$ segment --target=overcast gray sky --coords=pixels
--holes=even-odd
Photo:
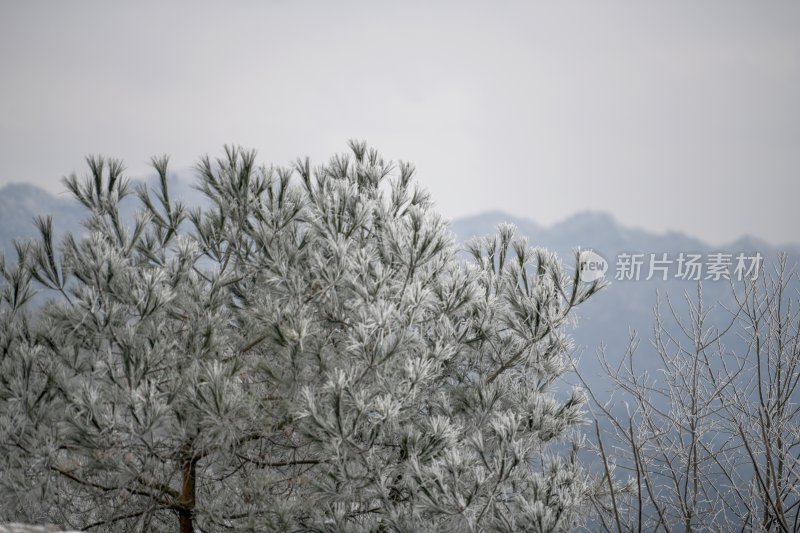
[[[659,231],[680,230],[719,244],[748,233],[775,243],[799,240],[797,200],[800,187],[800,3],[787,1],[577,2],[259,2],[49,2],[0,0],[0,184],[27,181],[59,192],[62,175],[84,171],[83,155],[97,153],[124,158],[132,176],[146,174],[149,156],[169,152],[176,169],[190,167],[202,153],[218,154],[226,142],[257,148],[262,162],[284,164],[307,154],[318,162],[343,149],[348,138],[364,138],[390,158],[415,161],[420,181],[430,189],[442,214],[451,218],[498,208],[548,225],[585,209],[610,211],[620,222]]]

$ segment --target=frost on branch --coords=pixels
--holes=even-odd
[[[573,453],[561,458],[547,448],[554,441],[569,442],[582,418],[583,394],[576,389],[564,402],[550,394],[552,383],[564,370],[569,342],[563,331],[571,309],[602,287],[568,275],[554,256],[514,237],[513,226],[501,226],[499,235],[471,243],[471,261],[461,260],[444,220],[433,211],[429,195],[413,183],[414,166],[387,162],[363,143],[352,142],[350,155],[336,156],[326,165],[313,168],[308,160],[298,160],[291,168],[257,167],[254,153],[231,147],[220,160],[200,159],[197,185],[209,202],[191,210],[169,195],[166,158],[153,158],[159,184],[135,189],[124,179],[120,162],[89,158],[90,176],[67,178],[66,185],[87,210],[86,234],[53,242],[52,220],[40,219],[41,239],[20,247],[20,264],[4,266],[0,336],[0,462],[0,519],[61,523],[70,527],[112,531],[393,530],[568,530],[584,508],[588,482]],[[26,308],[32,285],[53,297],[43,308]],[[120,204],[138,199],[141,207],[134,221],[122,220]]]

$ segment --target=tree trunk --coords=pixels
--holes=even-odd
[[[185,457],[182,469],[182,478],[181,501],[182,508],[179,512],[180,533],[193,533],[193,517],[195,504],[196,466],[196,461],[191,455],[191,446],[189,446],[187,456]]]

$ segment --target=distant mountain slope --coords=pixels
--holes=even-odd
[[[22,240],[35,237],[37,233],[34,223],[34,216],[51,214],[56,222],[59,229],[72,231],[78,228],[84,213],[78,204],[70,199],[66,194],[62,197],[52,195],[34,186],[23,184],[10,184],[0,189],[0,251],[10,260],[14,257],[13,240]]]
[[[83,231],[81,223],[86,217],[86,210],[65,190],[61,195],[54,195],[32,185],[13,183],[0,187],[0,250],[9,261],[16,257],[13,245],[14,240],[23,240],[36,237],[38,233],[33,219],[38,215],[44,216],[53,215],[54,227],[58,237],[68,232],[79,233]],[[170,181],[171,194],[175,199],[180,199],[189,205],[199,205],[202,201],[202,194],[193,188],[190,181],[182,176],[173,176]],[[128,216],[140,205],[134,194],[122,202]],[[133,190],[142,182],[134,181],[131,185]],[[150,187],[156,182],[154,177],[147,182]]]
[[[733,262],[739,252],[750,256],[760,252],[764,259],[764,268],[773,268],[779,252],[787,252],[790,264],[797,265],[800,258],[800,245],[776,247],[753,237],[744,237],[728,245],[713,247],[695,238],[676,232],[658,234],[622,226],[608,213],[588,212],[579,213],[553,226],[546,227],[496,211],[454,220],[451,228],[461,243],[475,236],[495,233],[498,223],[509,222],[518,226],[518,235],[527,236],[531,245],[544,247],[559,254],[566,267],[574,267],[573,250],[577,247],[594,250],[607,260],[609,267],[606,277],[612,282],[610,286],[596,295],[577,310],[578,323],[572,332],[576,345],[576,354],[583,354],[580,367],[586,375],[595,376],[599,370],[594,352],[603,345],[610,359],[617,359],[624,354],[631,328],[637,331],[641,341],[638,352],[641,370],[656,371],[659,363],[650,349],[654,308],[659,294],[662,300],[662,311],[668,314],[667,297],[680,312],[685,310],[684,295],[696,297],[697,281],[676,279],[671,275],[666,282],[656,276],[647,282],[644,265],[640,280],[615,280],[617,259],[621,253],[642,253],[649,260],[649,254],[668,254],[667,259],[676,260],[679,253],[713,254],[718,252],[732,254]],[[703,298],[708,304],[718,301],[724,305],[732,306],[730,287],[726,281],[703,280]],[[723,325],[730,316],[720,305],[708,325]],[[669,274],[677,272],[674,263]],[[795,287],[800,289],[800,284],[795,280]],[[729,346],[740,350],[744,346]],[[680,335],[675,327],[672,333]]]
[[[608,261],[609,269],[607,276],[613,283],[580,308],[577,313],[578,322],[573,332],[578,354],[584,353],[581,367],[590,375],[597,371],[594,353],[598,347],[605,346],[610,357],[615,358],[624,353],[630,327],[638,331],[642,341],[640,346],[642,369],[655,370],[658,363],[648,354],[656,292],[680,305],[684,293],[696,294],[696,282],[679,280],[615,281],[616,259],[620,253],[667,254],[673,259],[680,252],[706,254],[715,252],[761,254],[770,268],[779,250],[788,253],[792,264],[800,260],[800,246],[774,247],[753,237],[744,237],[727,246],[713,247],[695,238],[679,233],[658,234],[623,226],[607,213],[595,212],[579,213],[553,226],[546,227],[526,219],[509,215],[499,210],[454,220],[450,227],[461,243],[473,237],[495,233],[499,223],[509,222],[517,226],[517,234],[526,236],[532,245],[545,247],[557,253],[568,267],[574,266],[573,250],[577,247],[595,250]],[[13,184],[0,188],[0,249],[10,261],[15,257],[12,240],[34,237],[37,233],[33,221],[36,215],[52,214],[58,233],[83,231],[80,222],[85,216],[84,209],[66,193],[57,197],[31,185]],[[202,204],[202,195],[192,187],[188,179],[177,177],[171,180],[172,196],[190,205]],[[728,284],[722,281],[703,281],[703,295],[710,302],[717,300],[730,304]],[[130,198],[126,210],[133,210],[138,204],[138,199]],[[720,312],[717,316],[721,325],[726,314]]]

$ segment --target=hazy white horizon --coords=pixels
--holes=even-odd
[[[133,177],[145,175],[150,155],[170,153],[175,170],[185,170],[202,154],[218,155],[226,142],[258,149],[262,163],[285,164],[305,154],[320,162],[345,149],[348,138],[364,138],[390,159],[412,160],[443,214],[450,219],[497,209],[549,226],[585,209],[611,212],[620,223],[660,232],[674,229],[719,245],[749,233],[774,244],[797,242],[800,147],[800,4],[789,2],[555,3],[483,4],[456,3],[383,5],[372,3],[271,2],[189,3],[12,2],[0,3],[0,184],[25,181],[58,193],[62,175],[84,172],[83,156],[93,152],[124,159]]]

